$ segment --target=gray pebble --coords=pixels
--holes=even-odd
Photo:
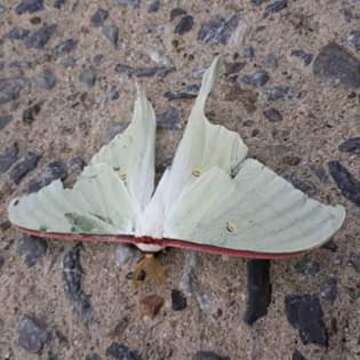
[[[350,138],[341,143],[338,147],[338,149],[342,152],[351,153],[360,155],[360,137],[353,137],[355,138]]]
[[[177,91],[169,91],[165,93],[164,92],[164,97],[171,101],[172,100],[187,99],[191,99],[195,98],[198,94],[200,87],[196,84],[187,85],[187,86],[181,90]]]
[[[193,16],[189,15],[186,15],[182,17],[176,26],[174,32],[176,33],[174,34],[182,35],[188,32],[192,29],[194,24],[194,20]]]
[[[92,16],[90,20],[91,24],[96,27],[99,27],[103,25],[105,21],[108,17],[109,16],[109,12],[106,10],[102,8],[98,8],[94,14]]]
[[[338,161],[329,161],[328,165],[330,173],[334,180],[337,186],[340,190],[343,196],[355,204],[355,205],[360,206],[360,180],[356,179],[347,169],[347,168]]]
[[[347,41],[351,47],[355,49],[356,51],[360,51],[360,30],[355,31],[355,30],[350,32],[347,38]]]
[[[90,321],[92,311],[89,296],[83,291],[82,286],[82,270],[80,262],[80,251],[81,245],[78,244],[68,249],[64,256],[63,261],[63,276],[65,293],[71,302],[75,310],[81,318],[82,320],[86,322]]]
[[[44,170],[40,174],[40,175],[30,180],[28,187],[28,192],[30,193],[39,191],[42,188],[48,185],[53,181],[58,179],[62,180],[66,178],[67,174],[66,165],[63,161],[53,161],[46,166]]]
[[[11,77],[9,78],[1,78],[0,81],[0,105],[4,104],[11,101],[18,99],[22,90],[28,82],[26,78],[20,77]]]
[[[240,71],[245,67],[246,63],[244,62],[224,62],[224,76],[230,80],[236,80],[237,76],[238,76]]]
[[[23,40],[29,35],[30,31],[27,29],[22,28],[18,27],[15,27],[9,31],[5,36],[7,38],[11,40]]]
[[[151,1],[148,7],[148,11],[149,13],[158,12],[160,8],[160,0],[155,0]]]
[[[0,115],[0,130],[4,129],[13,119],[13,116],[11,115]]]
[[[10,146],[4,149],[4,150],[0,155],[0,175],[6,172],[18,159],[19,152],[18,145],[15,143]]]
[[[25,155],[21,160],[21,161],[14,166],[10,174],[10,178],[18,185],[25,176],[30,172],[35,169],[41,157],[40,155],[34,152],[29,152],[25,154]]]
[[[333,42],[323,47],[319,52],[313,64],[313,71],[314,75],[324,79],[336,81],[348,88],[360,88],[360,62],[357,58],[340,46]]]
[[[106,350],[106,355],[108,360],[140,360],[140,356],[138,355],[136,351],[134,351],[130,350],[128,346],[115,342],[113,342]]]
[[[4,265],[5,264],[5,260],[1,255],[0,258],[0,271],[1,269]]]
[[[18,345],[27,351],[33,353],[40,353],[44,346],[50,339],[50,333],[48,330],[47,325],[38,319],[32,316],[25,315],[20,321],[17,332],[18,332]]]
[[[121,267],[131,262],[135,259],[138,253],[138,252],[135,247],[132,247],[128,245],[122,244],[118,244],[116,250],[115,254],[116,264],[120,267]]]
[[[140,0],[113,0],[114,5],[127,6],[134,8],[138,8],[140,5]]]
[[[80,73],[79,77],[79,81],[85,85],[89,88],[93,87],[95,85],[97,77],[96,71],[94,69],[90,68],[86,69],[85,69]]]
[[[144,68],[134,68],[130,66],[123,64],[117,64],[114,71],[120,74],[124,74],[130,77],[134,76],[137,77],[150,77],[157,76],[161,78],[167,77],[166,76],[170,73],[176,71],[175,67],[159,66]]]
[[[350,258],[350,263],[353,267],[357,273],[360,273],[360,255],[358,254],[352,254]]]
[[[119,99],[120,95],[120,93],[116,86],[114,85],[113,85],[110,90],[109,94],[110,100],[115,100]]]
[[[85,360],[101,360],[101,357],[96,353],[93,353],[86,355]]]
[[[289,322],[293,327],[299,330],[301,340],[305,345],[310,343],[324,346],[328,346],[328,336],[323,319],[323,314],[320,302],[318,296],[305,294],[303,295],[288,295],[285,300],[286,315]]]
[[[53,89],[56,85],[57,81],[57,79],[55,75],[51,70],[47,69],[46,69],[34,79],[34,83],[40,88],[42,89],[49,90]]]
[[[6,7],[2,4],[0,4],[0,14],[4,13],[6,11]]]
[[[268,73],[264,70],[257,70],[255,73],[247,75],[245,75],[241,78],[241,82],[247,85],[255,86],[256,87],[260,87],[266,84],[270,78]]]
[[[266,7],[263,13],[263,17],[265,18],[271,14],[272,13],[276,13],[281,11],[286,8],[288,4],[288,0],[278,0],[274,1],[268,5]]]
[[[297,349],[293,352],[292,359],[293,360],[306,360],[306,359]]]
[[[263,111],[264,116],[271,122],[279,122],[283,120],[283,117],[281,113],[275,108],[270,108]]]
[[[42,49],[43,49],[50,39],[56,32],[57,28],[57,24],[54,24],[50,25],[46,25],[42,26],[39,30],[35,31],[25,38],[25,45],[27,48]]]
[[[37,263],[38,259],[46,254],[47,248],[47,241],[41,238],[27,235],[23,235],[20,239],[17,240],[17,254],[23,257],[25,263],[28,267],[32,267]]]
[[[74,175],[77,176],[79,175],[86,165],[86,163],[83,158],[79,156],[74,156],[67,164],[67,173],[72,176]]]
[[[335,301],[337,297],[337,282],[336,278],[327,278],[326,281],[321,284],[320,289],[320,297],[328,301],[333,304]]]
[[[170,21],[172,21],[177,17],[182,15],[186,15],[187,13],[184,9],[180,8],[175,8],[171,10],[170,15]]]
[[[115,48],[117,48],[119,37],[119,28],[116,26],[112,24],[110,25],[104,25],[102,29],[102,32],[104,35],[110,42],[113,46]]]
[[[270,86],[265,89],[265,93],[268,101],[274,101],[291,99],[294,97],[294,93],[293,89],[288,86]]]
[[[42,104],[41,102],[38,102],[23,111],[22,118],[23,123],[28,124],[26,125],[31,125],[35,119],[38,114],[40,113]]]
[[[303,50],[301,49],[291,50],[291,56],[297,57],[298,58],[302,60],[305,66],[307,66],[312,62],[313,58],[313,54],[306,52]]]
[[[261,5],[268,0],[251,0],[251,3],[256,6],[260,6]]]
[[[294,267],[297,272],[302,274],[307,275],[313,276],[319,273],[320,269],[320,264],[317,262],[306,256],[304,256],[304,257],[295,263]]]
[[[233,15],[227,18],[216,16],[206,23],[202,24],[200,29],[198,33],[197,40],[205,44],[227,44],[230,38],[233,33],[237,28],[240,20],[238,15]]]
[[[171,296],[172,308],[174,311],[180,311],[184,310],[187,306],[187,300],[185,296],[182,292],[182,291],[175,289],[174,288],[171,292]]]
[[[54,3],[54,7],[58,9],[60,9],[65,5],[66,1],[67,0],[55,0]]]
[[[43,0],[22,0],[15,8],[15,12],[19,15],[26,13],[34,13],[40,11],[44,9],[44,4]]]
[[[265,67],[270,69],[273,70],[277,69],[279,65],[278,62],[277,58],[274,53],[273,55],[272,53],[266,56],[264,60],[264,65]]]
[[[255,55],[255,50],[252,46],[244,48],[243,52],[243,56],[246,58],[250,59],[250,60],[254,59]]]
[[[68,39],[59,43],[54,49],[56,55],[59,56],[70,53],[71,52],[76,49],[77,45],[77,41],[71,38],[69,39]]]
[[[174,107],[171,107],[167,110],[157,115],[157,123],[160,128],[169,129],[176,129],[180,128],[180,115],[178,110]]]
[[[230,358],[228,357],[221,356],[213,352],[209,351],[200,351],[198,352],[192,356],[192,360],[230,360]]]

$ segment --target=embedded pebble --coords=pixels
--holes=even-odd
[[[113,342],[106,350],[106,354],[107,360],[140,360],[140,357],[136,351],[130,350],[128,346],[115,342]]]
[[[17,143],[13,143],[12,145],[4,149],[4,150],[0,155],[0,174],[2,174],[6,172],[18,159],[19,151]]]
[[[294,93],[293,89],[288,86],[284,86],[278,85],[280,86],[272,86],[265,88],[265,92],[268,101],[274,101],[291,99],[294,97]]]
[[[297,349],[293,352],[292,359],[293,360],[306,360],[306,359]]]
[[[241,78],[241,82],[247,85],[255,86],[256,87],[260,87],[266,84],[270,78],[268,73],[264,70],[259,70],[254,73],[249,75],[245,75]]]
[[[34,78],[34,82],[38,87],[42,89],[49,90],[53,89],[56,85],[57,83],[57,79],[55,74],[50,69],[46,69],[36,77]]]
[[[171,10],[170,15],[170,21],[173,21],[176,17],[184,15],[188,14],[187,13],[184,9],[180,8],[175,8]]]
[[[0,78],[0,105],[13,101],[19,98],[21,92],[29,81],[25,78],[21,77],[9,77],[7,78]]]
[[[40,113],[42,104],[41,102],[38,102],[27,108],[23,111],[22,118],[23,123],[28,124],[26,125],[31,125],[35,119],[38,114]]]
[[[66,1],[67,0],[55,0],[54,3],[54,7],[58,9],[60,9],[65,5]]]
[[[353,137],[355,138],[350,138],[341,143],[338,147],[338,149],[342,152],[351,153],[355,154],[360,155],[360,137]]]
[[[38,30],[32,33],[25,38],[25,46],[30,49],[30,48],[37,49],[43,49],[45,46],[56,32],[57,28],[57,24],[54,24],[50,25],[45,25]]]
[[[30,30],[18,27],[13,27],[5,36],[6,38],[12,40],[23,40],[30,34]]]
[[[61,56],[69,53],[76,49],[77,45],[77,41],[71,38],[68,39],[59,43],[54,49],[55,53],[57,56]]]
[[[347,40],[350,46],[356,50],[356,51],[360,51],[360,30],[355,30],[350,32],[347,38]]]
[[[321,284],[320,289],[320,297],[328,301],[333,304],[335,301],[337,297],[337,279],[335,278],[328,278]]]
[[[336,43],[332,42],[320,49],[320,50],[313,63],[313,73],[320,78],[338,82],[348,88],[353,88],[355,89],[360,88],[360,60],[345,49]]]
[[[13,168],[10,173],[10,177],[14,182],[17,186],[25,176],[30,172],[35,169],[41,157],[42,156],[32,151],[26,153],[20,161]]]
[[[247,112],[251,114],[255,112],[257,108],[256,103],[257,103],[258,95],[254,90],[250,89],[244,89],[237,84],[234,84],[236,85],[230,87],[226,95],[225,96],[225,100],[228,101],[237,101],[241,102]]]
[[[0,258],[0,271],[1,269],[4,265],[5,264],[5,260],[1,255]]]
[[[142,0],[113,0],[113,2],[115,5],[128,6],[134,8],[138,8],[140,5],[140,1]]]
[[[347,169],[347,168],[338,161],[331,161],[328,163],[329,171],[335,182],[337,186],[340,190],[343,196],[355,204],[355,205],[360,206],[360,180],[356,179]]]
[[[181,90],[177,91],[168,91],[164,93],[164,97],[171,101],[172,100],[187,99],[191,99],[195,98],[198,94],[200,87],[196,84],[187,85],[187,86]]]
[[[224,62],[224,73],[225,77],[231,80],[236,80],[241,70],[245,67],[246,63],[244,62]]]
[[[119,28],[116,26],[112,24],[110,25],[104,25],[102,29],[102,32],[104,35],[110,42],[113,46],[115,48],[117,47],[119,38]]]
[[[186,15],[182,17],[176,26],[174,32],[179,35],[182,35],[192,30],[194,24],[194,20],[193,16],[189,15]]]
[[[263,66],[272,70],[274,70],[278,68],[279,64],[278,60],[275,54],[271,53],[265,57],[263,64],[265,65]]]
[[[48,185],[53,181],[58,179],[62,180],[66,178],[67,174],[66,165],[63,161],[53,161],[48,164],[41,173],[40,175],[34,178],[29,182],[28,189],[29,193],[38,191],[42,188]]]
[[[33,353],[40,353],[45,345],[50,339],[50,333],[46,324],[41,321],[33,316],[25,315],[20,321],[17,331],[18,333],[18,345],[27,351]]]
[[[141,299],[140,302],[142,309],[142,314],[146,317],[148,317],[152,319],[158,314],[164,304],[164,300],[161,296],[154,294],[150,295],[148,295]]]
[[[272,290],[270,279],[270,260],[247,260],[247,283],[248,295],[246,311],[244,315],[244,320],[247,324],[251,325],[256,322],[259,318],[264,317],[267,313],[269,305],[271,301],[271,288]]]
[[[220,16],[216,16],[209,21],[201,25],[201,27],[198,33],[197,40],[205,44],[221,44],[226,45],[230,39],[232,34],[237,29],[240,20],[238,15],[233,15],[226,18]]]
[[[319,299],[316,295],[303,294],[305,295],[290,295],[286,296],[285,303],[286,315],[289,322],[293,327],[299,330],[301,341],[306,345],[310,343],[324,346],[328,346],[328,336],[323,319],[323,314]]]
[[[13,121],[13,116],[11,115],[0,115],[0,130],[4,129],[9,123]]]
[[[160,8],[160,0],[155,0],[151,1],[148,7],[148,11],[149,13],[158,12]]]
[[[45,255],[48,247],[47,245],[47,241],[41,238],[28,235],[25,235],[17,240],[17,254],[23,257],[25,264],[29,267],[34,266],[41,257]]]
[[[279,122],[283,120],[283,117],[281,113],[275,108],[270,108],[263,111],[264,116],[271,122]]]
[[[265,18],[269,16],[272,13],[277,13],[281,11],[286,8],[288,4],[288,0],[278,0],[274,1],[268,5],[266,7],[263,13],[263,17]]]
[[[103,25],[105,21],[108,17],[109,16],[109,12],[106,10],[102,8],[98,8],[94,14],[92,15],[90,20],[91,24],[95,27],[99,27]]]
[[[123,64],[117,64],[114,71],[120,74],[124,74],[130,77],[134,76],[139,78],[144,77],[149,77],[158,76],[159,78],[163,78],[165,77],[170,73],[175,71],[177,69],[175,67],[161,66],[150,67],[144,68],[134,68],[130,66]]]
[[[353,266],[354,270],[358,273],[360,273],[360,254],[352,254],[350,258],[350,264]]]
[[[295,263],[294,267],[297,272],[306,275],[314,276],[315,275],[320,272],[320,264],[316,261],[312,260],[310,257],[304,256],[302,258]]]
[[[44,1],[42,0],[22,0],[15,8],[15,10],[16,14],[21,15],[25,13],[34,13],[40,11],[44,9]]]
[[[85,360],[101,360],[101,357],[96,353],[93,353],[86,355]]]
[[[64,286],[65,292],[67,296],[74,308],[74,309],[83,321],[88,322],[90,321],[92,312],[89,296],[86,294],[82,288],[82,275],[83,271],[80,262],[80,253],[81,245],[75,245],[67,250],[64,256],[63,261],[63,276]]]
[[[309,66],[313,59],[313,54],[306,52],[303,50],[301,49],[291,50],[291,56],[297,57],[298,58],[302,60],[305,66]]]
[[[157,118],[157,123],[160,128],[169,129],[179,129],[180,127],[180,115],[178,110],[174,107],[170,107],[169,109],[157,115],[156,120]]]
[[[187,306],[187,301],[185,296],[181,291],[176,289],[172,289],[171,294],[172,305],[172,309],[175,311],[179,311],[184,310]]]
[[[137,256],[138,252],[135,247],[129,246],[131,245],[122,244],[118,244],[116,249],[115,256],[115,260],[117,265],[121,267],[127,264],[132,262]]]
[[[91,68],[86,69],[82,70],[79,76],[79,81],[84,84],[87,88],[91,88],[95,85],[97,77],[97,74],[95,70]]]
[[[230,360],[230,357],[225,356],[221,356],[216,353],[209,351],[200,351],[198,352],[192,356],[192,360]]]

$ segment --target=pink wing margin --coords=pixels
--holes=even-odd
[[[170,247],[215,254],[253,259],[274,260],[279,260],[292,258],[304,254],[304,252],[280,253],[275,253],[257,252],[238,250],[228,248],[224,248],[210,245],[204,245],[186,241],[165,238],[161,239],[157,239],[149,237],[136,237],[128,235],[97,235],[79,234],[67,233],[45,232],[31,230],[17,226],[16,227],[21,231],[26,234],[47,239],[52,239],[68,241],[84,241],[100,243],[103,242],[118,243],[131,244],[135,245],[139,243],[156,245],[164,247]]]

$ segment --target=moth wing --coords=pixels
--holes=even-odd
[[[304,251],[321,245],[331,238],[336,231],[341,227],[345,216],[345,209],[341,206],[328,206],[310,198],[305,194],[293,187],[290,183],[256,160],[249,159],[244,161],[237,176],[232,180],[224,171],[215,168],[208,171],[185,189],[169,213],[165,227],[165,236],[169,238],[183,240],[204,245],[257,253],[292,253]]]
[[[238,134],[223,127],[218,125],[211,124],[205,115],[204,111],[206,100],[211,91],[214,82],[219,59],[217,57],[204,74],[200,90],[193,107],[183,136],[179,144],[171,167],[171,171],[168,177],[167,194],[167,208],[174,202],[186,185],[194,181],[198,175],[214,167],[218,167],[228,174],[234,174],[238,170],[239,166],[246,156],[248,149]]]
[[[118,175],[124,182],[131,196],[136,200],[142,210],[149,201],[154,189],[154,173],[156,120],[154,111],[152,105],[147,99],[143,90],[138,87],[137,92],[137,98],[135,102],[134,111],[131,123],[123,133],[119,134],[108,144],[102,147],[98,153],[94,155],[88,166],[105,163],[114,169]]]
[[[36,193],[29,194],[13,200],[8,207],[9,218],[12,223],[24,229],[46,232],[67,233],[112,234],[129,234],[133,232],[135,212],[135,205],[124,184],[108,164],[97,164],[85,170],[72,189],[64,189],[62,182],[58,179]]]

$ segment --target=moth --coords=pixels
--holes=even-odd
[[[40,237],[69,240],[128,243],[136,245],[143,252],[157,252],[167,247],[181,248],[219,254],[262,259],[276,259],[294,256],[321,245],[330,239],[344,222],[345,210],[341,205],[329,206],[312,199],[257,160],[247,157],[248,149],[238,133],[229,130],[222,126],[211,124],[204,114],[205,103],[212,89],[219,62],[217,57],[204,74],[199,92],[171,166],[166,169],[154,190],[156,117],[153,108],[142,89],[138,87],[132,121],[126,130],[100,149],[93,157],[72,188],[65,188],[60,180],[56,180],[36,193],[29,194],[12,200],[8,209],[10,221],[23,232]]]

